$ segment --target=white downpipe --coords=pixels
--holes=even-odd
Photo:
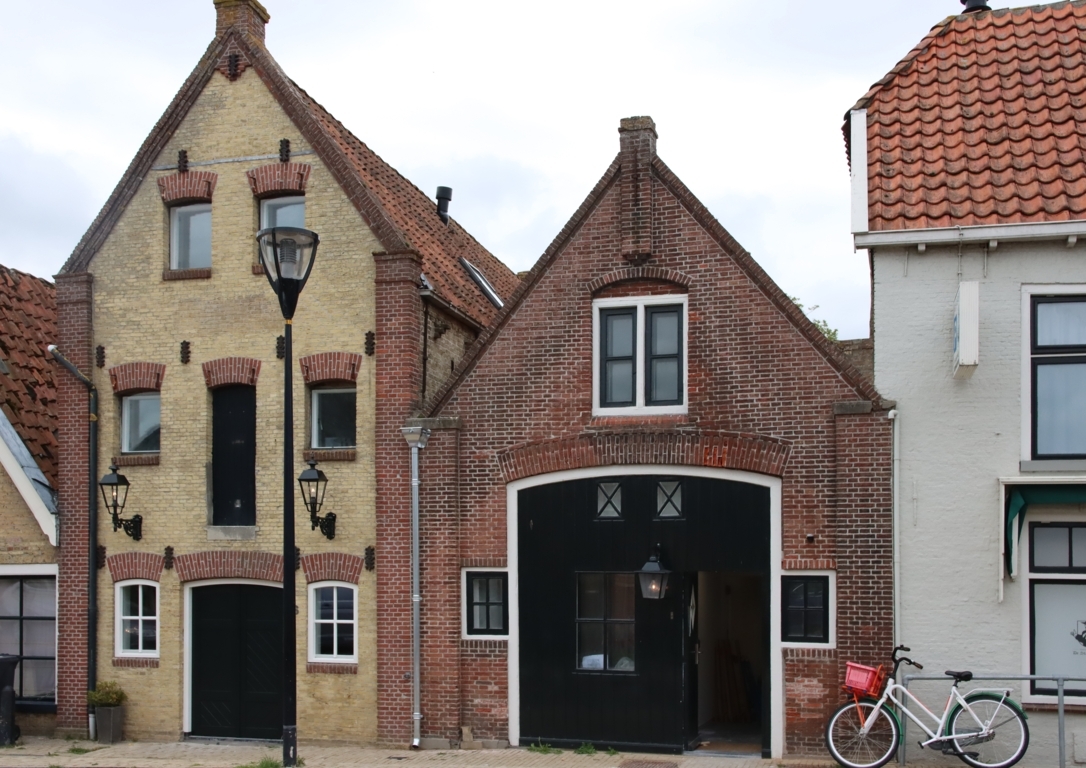
[[[903,634],[901,610],[902,576],[901,551],[900,500],[900,415],[898,409],[891,409],[887,415],[892,422],[892,511],[893,523],[892,527],[893,549],[893,582],[894,628],[895,646],[903,643]]]
[[[420,552],[419,450],[425,447],[431,430],[421,427],[404,427],[401,431],[410,448],[411,462],[411,567],[412,583],[411,592],[412,614],[412,735],[411,749],[419,749],[421,744],[421,688],[420,684],[421,672],[420,629],[421,621]]]

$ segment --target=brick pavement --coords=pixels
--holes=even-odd
[[[307,745],[303,742],[298,751],[306,768],[428,768],[451,766],[467,768],[767,768],[778,765],[800,768],[830,766],[828,761],[774,761],[751,758],[702,757],[621,753],[615,757],[602,753],[585,757],[564,749],[560,754],[541,755],[524,749],[486,750],[411,751],[378,749],[355,746],[325,746]],[[111,746],[102,746],[89,742],[26,736],[15,747],[0,749],[0,768],[191,768],[228,768],[257,763],[264,757],[279,758],[279,746],[271,743],[127,742]],[[85,749],[94,750],[80,754]]]

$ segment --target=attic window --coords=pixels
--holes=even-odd
[[[458,260],[473,280],[491,303],[496,307],[500,309],[505,305],[487,279],[480,270],[467,260],[462,257]]]

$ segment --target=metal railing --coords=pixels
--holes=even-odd
[[[1086,682],[1086,678],[1063,677],[1048,675],[973,675],[970,681],[1056,681],[1057,699],[1059,753],[1059,768],[1066,768],[1066,737],[1064,691],[1067,682]],[[949,682],[952,678],[945,675],[914,675],[904,675],[903,686],[907,691],[912,681],[940,681]],[[908,717],[901,717],[902,737],[901,747],[898,751],[898,763],[905,765],[907,741],[906,736]]]

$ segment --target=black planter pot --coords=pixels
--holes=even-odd
[[[114,744],[123,740],[124,707],[120,706],[106,707],[99,706],[95,708],[96,718],[97,740],[99,744]]]

